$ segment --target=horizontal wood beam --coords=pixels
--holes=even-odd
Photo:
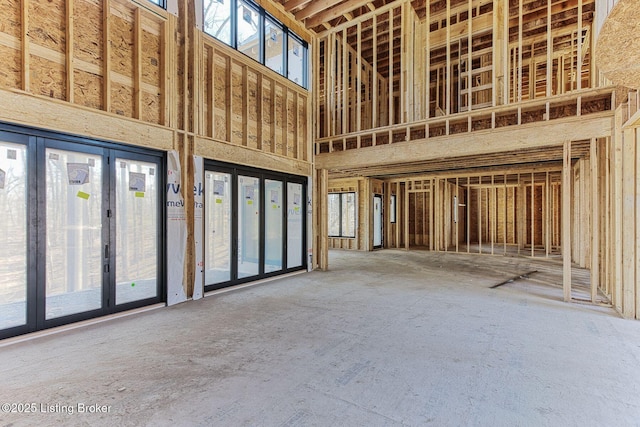
[[[35,123],[46,129],[83,136],[165,150],[173,148],[173,130],[164,127],[85,107],[70,104],[66,102],[51,98],[0,89],[0,121],[22,125],[31,126]]]
[[[305,22],[308,27],[313,27],[332,20],[347,13],[366,5],[370,1],[364,0],[350,0],[348,1],[327,9],[322,12],[315,14]]]
[[[595,114],[591,117],[586,116],[564,119],[556,124],[544,122],[520,126],[516,129],[510,127],[449,136],[444,136],[408,142],[404,142],[337,152],[319,154],[315,156],[315,165],[317,169],[339,170],[346,165],[352,169],[456,157],[508,152],[562,144],[566,140],[576,141],[589,140],[594,137],[605,137],[611,135],[613,123],[613,114],[609,112],[605,114]]]
[[[290,158],[256,149],[251,148],[209,138],[196,137],[194,143],[194,154],[200,156],[226,162],[267,169],[297,175],[310,176],[312,172],[312,168],[311,163],[304,161]]]

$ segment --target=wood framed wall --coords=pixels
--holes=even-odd
[[[196,1],[178,0],[175,15],[147,1],[121,0],[0,0],[0,54],[3,59],[3,68],[0,72],[0,121],[163,150],[176,150],[180,155],[183,189],[194,187],[193,155],[260,168],[310,177],[312,173],[311,93],[196,29]],[[187,296],[193,294],[194,272],[194,192],[184,191],[188,235],[184,285]],[[261,5],[283,19],[290,19],[267,0]],[[311,34],[296,24],[296,33],[312,43]]]

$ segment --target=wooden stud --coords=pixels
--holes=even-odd
[[[404,198],[405,206],[404,210],[405,216],[404,214],[405,223],[404,232],[405,230],[404,236],[405,250],[409,250],[409,187],[408,182],[405,186]]]
[[[372,128],[378,128],[378,68],[377,37],[377,19],[378,15],[373,15],[373,65],[373,85],[374,87],[372,93]],[[375,133],[373,137],[375,139]]]
[[[214,62],[215,52],[214,48],[208,49],[209,53],[207,59],[207,66],[208,72],[206,76],[209,91],[207,99],[208,109],[207,126],[208,130],[207,132],[210,137],[214,138],[216,129],[215,122],[215,77],[214,79],[215,71],[215,60]],[[260,124],[259,128],[261,128]]]
[[[232,127],[232,114],[234,102],[233,103],[232,88],[232,72],[233,62],[231,57],[226,57],[226,64],[225,87],[225,98],[227,101],[225,120],[226,124],[226,135],[225,139],[229,142],[232,141],[232,134],[233,136]],[[275,146],[275,130],[274,132],[274,137],[272,140],[272,146]],[[275,102],[274,103],[274,119],[271,123],[275,124]],[[275,94],[275,90],[272,92],[274,101],[275,101]]]
[[[639,196],[636,190],[636,139],[636,128],[628,127],[623,129],[622,150],[622,187],[621,198],[619,206],[623,213],[620,228],[625,231],[622,234],[622,303],[623,315],[628,318],[636,318],[636,289],[637,285],[636,266],[636,247],[635,234],[636,220],[635,199]]]
[[[425,32],[425,46],[426,50],[425,73],[424,77],[425,81],[426,104],[425,105],[425,118],[428,119],[430,118],[430,106],[431,98],[430,100],[431,85],[430,81],[431,77],[431,42],[430,25],[431,21],[430,4],[426,7]],[[428,137],[429,134],[428,125],[427,126],[425,135]]]
[[[506,256],[507,250],[508,235],[507,224],[508,208],[508,204],[509,198],[508,200],[507,185],[507,175],[505,171],[503,179],[504,179],[503,187],[504,186],[504,204],[503,223],[503,227],[504,253]]]
[[[518,74],[518,87],[517,102],[522,102],[523,64],[523,0],[518,0],[518,60],[517,64]],[[518,116],[520,119],[520,114]],[[520,120],[518,123],[520,124]]]
[[[263,86],[263,73],[257,73],[257,89],[256,93],[257,111],[257,127],[256,142],[258,151],[263,149],[263,115],[264,103],[263,99],[264,95]],[[296,134],[297,132],[297,126],[296,128]]]
[[[470,222],[471,202],[471,188],[470,177],[467,177],[467,193],[466,202],[467,224],[467,243],[467,253],[470,253],[470,233],[471,229],[470,226],[471,220]]]
[[[271,103],[271,107],[270,134],[270,153],[277,153],[276,146],[276,126],[277,114],[276,110],[277,108],[276,85],[275,79],[272,79],[270,85],[271,97],[270,101]]]
[[[362,84],[362,46],[361,33],[362,31],[360,22],[358,22],[356,26],[357,30],[357,44],[356,65],[357,69],[356,76],[356,80],[354,86],[354,91],[356,98],[356,124],[355,131],[362,131],[361,123],[362,125],[362,96],[361,92]]]
[[[599,238],[599,194],[598,190],[599,184],[598,168],[597,145],[597,139],[592,137],[590,145],[591,188],[592,213],[591,234],[591,302],[596,304],[597,292],[599,285],[599,255],[600,251]]]
[[[246,147],[248,144],[248,118],[249,120],[248,96],[249,92],[248,87],[248,68],[246,64],[243,64],[241,68],[242,78],[242,107],[242,145]],[[286,97],[287,89],[283,88],[285,95],[283,107],[284,113],[284,124],[283,137],[285,141],[283,141],[283,155],[287,156],[286,144],[286,135],[287,101]]]
[[[446,99],[445,112],[447,116],[452,113],[451,104],[452,98],[451,87],[451,83],[453,80],[452,76],[451,51],[451,8],[450,1],[446,1],[446,20],[447,24],[446,31],[446,72],[444,81],[446,89]],[[446,127],[447,131],[447,136],[449,131],[448,123]]]
[[[74,0],[66,0],[65,6],[66,12],[66,53],[65,57],[66,83],[66,100],[71,103],[74,103],[74,40],[73,42],[74,35]]]
[[[571,264],[571,196],[572,177],[571,156],[571,141],[565,141],[563,147],[563,171],[562,194],[562,248],[563,270],[563,297],[565,302],[571,301],[571,283],[572,279]]]
[[[531,238],[531,256],[534,257],[535,255],[535,175],[532,171],[531,176],[531,191],[530,204],[531,202],[530,214],[531,224],[530,228]]]
[[[111,0],[103,0],[103,44],[104,48],[103,71],[103,107],[105,111],[110,112],[111,110],[111,47],[110,30]],[[175,92],[173,87],[169,87],[165,92],[167,95]],[[176,124],[170,121],[169,126],[175,125]],[[29,0],[22,0],[26,3]],[[174,29],[172,27],[169,31]]]
[[[142,91],[141,87],[142,79],[142,40],[141,17],[141,10],[138,6],[134,11],[133,32],[134,43],[133,46],[133,53],[134,61],[133,65],[134,101],[134,118],[138,119],[142,119]],[[187,110],[186,103],[185,105],[185,110]]]
[[[389,48],[388,81],[388,87],[389,85],[388,94],[388,125],[394,125],[394,108],[393,104],[394,94],[393,88],[394,74],[393,72],[394,68],[393,45],[394,31],[393,17],[394,13],[394,9],[389,9]],[[390,131],[389,136],[389,143],[393,142],[392,141],[392,136]]]

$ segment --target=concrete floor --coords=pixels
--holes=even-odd
[[[0,413],[0,426],[98,425],[211,426],[387,426],[406,425],[465,426],[640,426],[640,322],[620,319],[611,308],[561,303],[561,287],[522,279],[491,290],[490,286],[535,268],[538,261],[517,258],[385,250],[372,253],[330,252],[331,272],[316,272],[284,278],[265,284],[0,348],[0,403],[33,404],[34,413]],[[97,405],[108,413],[85,413]]]

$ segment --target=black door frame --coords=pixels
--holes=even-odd
[[[166,218],[165,212],[166,200],[166,153],[157,150],[126,145],[45,130],[0,123],[0,140],[27,145],[27,253],[27,295],[26,305],[27,317],[25,325],[0,330],[0,339],[85,320],[160,302],[166,301],[166,246],[165,242]],[[102,301],[101,308],[45,320],[46,211],[46,173],[45,169],[47,148],[53,148],[103,156],[102,196],[102,246],[105,250],[103,264],[110,265],[102,271]],[[133,160],[142,160],[157,164],[158,196],[157,292],[156,297],[115,305],[115,249],[115,223],[113,216],[115,212],[115,176],[112,172],[116,156]]]
[[[232,232],[231,241],[231,277],[229,281],[212,284],[205,283],[205,292],[279,275],[290,272],[307,269],[307,223],[306,210],[307,188],[307,177],[288,174],[240,165],[204,159],[204,172],[218,172],[231,174],[232,212],[231,218],[232,222],[231,228]],[[259,274],[246,277],[238,278],[238,214],[239,183],[238,179],[239,175],[259,178],[260,200]],[[265,210],[266,204],[265,179],[276,180],[283,183],[283,239],[282,252],[283,267],[279,270],[267,273],[264,272],[265,249]],[[302,218],[302,246],[301,250],[302,262],[301,266],[289,268],[287,264],[287,249],[288,245],[287,222],[288,183],[301,184],[302,188],[301,212]],[[209,197],[205,179],[205,197]],[[207,214],[205,210],[205,219]]]

